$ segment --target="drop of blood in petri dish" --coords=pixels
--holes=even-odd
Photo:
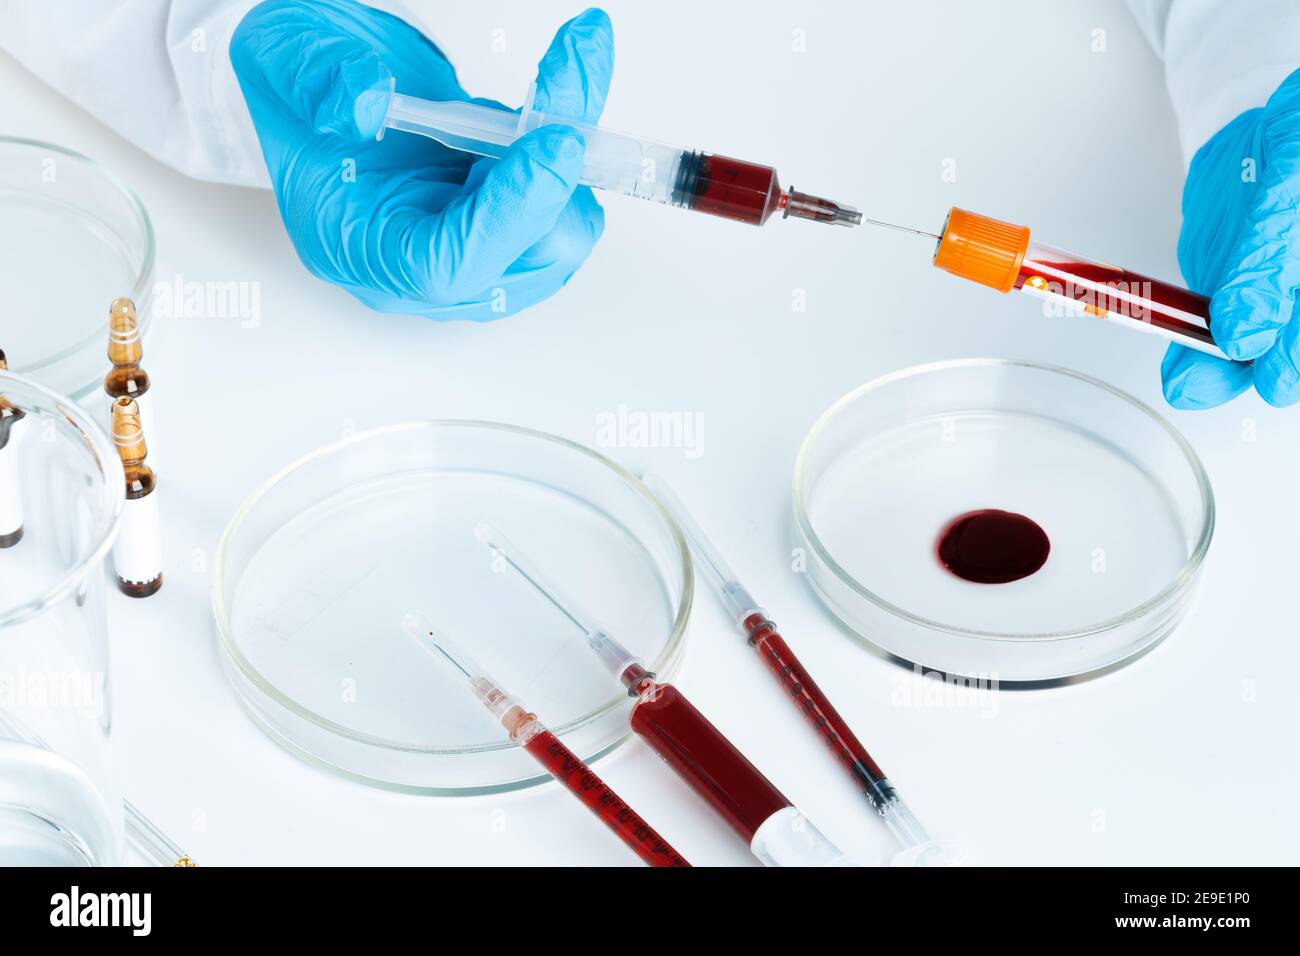
[[[1029,517],[993,508],[968,512],[952,520],[939,535],[937,553],[940,562],[953,574],[968,581],[990,584],[1012,582],[1032,575],[1044,565],[1050,553],[1050,540],[1042,528]]]

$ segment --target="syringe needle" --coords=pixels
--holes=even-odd
[[[476,677],[486,677],[479,667],[466,657],[462,659],[445,645],[448,639],[439,636],[431,624],[421,615],[413,611],[407,613],[401,620],[402,629],[424,650],[437,660],[444,661],[471,681]]]
[[[577,627],[587,633],[597,630],[594,625],[583,620],[569,609],[576,606],[569,601],[531,565],[497,528],[486,522],[480,522],[475,529],[475,535],[490,551],[493,555],[502,559],[508,564],[565,617]]]
[[[863,217],[860,222],[895,230],[913,234],[919,236],[939,241],[942,236],[928,232],[884,221],[867,218]]]
[[[644,670],[641,660],[610,635],[585,612],[578,603],[569,598],[508,540],[500,530],[485,522],[480,522],[475,529],[476,536],[494,556],[502,559],[569,621],[585,634],[589,647],[612,675],[621,679],[633,664]]]

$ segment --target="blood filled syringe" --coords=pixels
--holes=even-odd
[[[504,691],[471,657],[454,647],[445,635],[437,632],[427,619],[415,612],[409,612],[401,620],[402,629],[422,648],[458,677],[466,680],[472,693],[503,726],[511,739],[536,759],[647,864],[657,867],[686,867],[690,865],[648,824],[637,814],[578,757],[517,700]]]
[[[953,207],[939,235],[868,218],[862,221],[936,240],[934,266],[958,276],[1004,292],[1021,290],[1060,304],[1064,309],[1119,322],[1132,328],[1153,332],[1193,349],[1226,359],[1210,335],[1209,299],[1183,288],[1114,266],[1099,263],[1032,240],[1027,227],[1001,221]]]
[[[543,113],[533,108],[535,87],[531,87],[521,112],[465,101],[430,101],[394,92],[379,136],[389,127],[426,136],[454,149],[485,156],[500,157],[515,140],[544,125],[570,126],[581,134],[586,146],[581,183],[592,187],[755,225],[765,224],[774,214],[848,226],[860,225],[862,215],[851,207],[781,186],[775,168],[658,142]]]
[[[751,646],[791,700],[858,785],[867,800],[905,852],[925,848],[909,856],[919,865],[942,864],[945,852],[927,834],[883,772],[791,650],[769,618],[665,481],[649,474],[641,479],[676,519],[698,560],[697,564]]]
[[[844,862],[844,857],[740,751],[672,684],[657,681],[642,661],[584,614],[579,605],[567,598],[495,528],[481,523],[475,533],[491,552],[509,565],[585,636],[588,646],[609,672],[625,686],[636,702],[629,717],[632,729],[746,841],[755,856],[767,866],[821,866]]]

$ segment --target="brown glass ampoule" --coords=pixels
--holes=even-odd
[[[112,366],[104,380],[104,389],[109,398],[110,426],[113,403],[123,397],[135,400],[143,417],[152,423],[153,419],[149,405],[151,400],[146,398],[150,388],[150,377],[141,366],[143,351],[135,303],[129,298],[121,297],[114,300],[109,308],[109,328],[107,354]]]
[[[21,487],[19,482],[18,449],[15,442],[11,441],[13,425],[24,418],[27,413],[13,404],[0,392],[0,550],[12,547],[22,539],[24,524]],[[0,349],[0,372],[8,369],[5,353]]]
[[[162,585],[161,529],[156,495],[157,479],[152,469],[145,461],[148,453],[137,403],[132,398],[120,397],[114,402],[112,410],[112,437],[121,458],[125,473],[126,499],[119,533],[113,548],[113,557],[119,589],[128,596],[142,598],[156,593]]]

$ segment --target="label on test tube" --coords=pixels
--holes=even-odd
[[[113,559],[117,577],[130,584],[145,584],[156,580],[162,572],[161,531],[157,494],[153,493],[142,498],[126,500],[124,508],[119,533],[113,548]]]

